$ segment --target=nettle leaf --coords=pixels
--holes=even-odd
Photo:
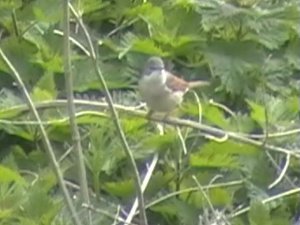
[[[247,186],[252,197],[253,196],[262,199],[263,197],[267,197],[267,195],[265,191],[268,185],[275,179],[276,179],[276,172],[268,161],[269,160],[266,156],[266,154],[262,151],[252,157],[250,157],[246,155],[240,157],[241,167],[241,169],[248,179],[252,182],[253,186],[253,188],[250,184]]]
[[[169,50],[173,52],[177,55],[181,54],[187,57],[186,52],[190,52],[192,54],[196,47],[202,44],[206,37],[201,28],[201,15],[194,11],[192,7],[185,8],[179,5],[173,1],[169,1],[172,6],[164,8],[165,17],[169,18],[162,23],[157,26],[153,26],[153,29],[151,29],[151,37],[156,41]],[[189,26],[185,26],[188,22]]]
[[[177,214],[181,222],[181,224],[192,225],[194,225],[199,219],[199,210],[193,206],[189,204],[184,201],[177,200],[174,202],[174,206],[175,204],[177,210]]]
[[[176,140],[178,140],[178,137],[176,133],[174,132],[168,132],[162,136],[158,134],[156,135],[152,135],[145,139],[144,138],[143,146],[147,148],[165,149],[166,150],[173,146],[175,145],[173,144],[177,143]]]
[[[59,211],[61,207],[58,201],[53,200],[46,191],[36,186],[28,190],[26,201],[21,206],[22,210],[20,210],[20,215],[29,218],[27,219],[31,219],[36,222],[34,223],[44,224],[48,224],[52,222],[56,216]],[[42,205],[43,207],[40,206]]]
[[[300,50],[299,52],[300,46],[300,41],[299,39],[295,39],[291,41],[290,42],[286,50],[285,58],[288,60],[289,64],[296,68],[296,69],[300,70]]]
[[[231,203],[232,201],[233,196],[231,192],[223,188],[215,188],[210,190],[209,190],[208,194],[211,202],[214,206],[225,206]]]
[[[13,65],[18,72],[19,72],[22,79],[26,84],[29,83],[33,82],[39,78],[39,74],[41,74],[41,70],[32,64],[32,60],[34,60],[36,55],[38,51],[37,46],[32,42],[23,40],[20,40],[15,37],[11,37],[5,39],[1,41],[0,45],[7,57]],[[10,70],[5,66],[0,63],[0,70],[2,70],[10,74]]]
[[[126,33],[122,38],[120,42],[120,47],[118,48],[119,54],[119,58],[121,58],[130,51],[152,55],[163,56],[167,54],[152,40],[147,38],[141,38],[131,33]]]
[[[48,100],[52,100],[56,98],[56,96],[57,92],[55,86],[54,78],[52,73],[49,73],[42,76],[40,80],[36,83],[31,94],[32,100],[37,102],[39,101]]]
[[[147,54],[150,55],[157,55],[164,56],[165,54],[154,42],[153,40],[149,39],[137,39],[133,44],[133,45],[131,50],[134,51],[141,53]]]
[[[246,144],[239,143],[232,141],[227,140],[227,141],[222,143],[214,142],[210,142],[201,147],[201,151],[203,154],[210,153],[214,153],[218,154],[223,153],[232,154],[251,155],[255,155],[258,151],[258,149],[254,146]]]
[[[291,4],[286,5],[262,11],[258,11],[259,14],[253,22],[251,29],[256,32],[254,33],[247,34],[245,39],[249,38],[258,42],[270,49],[276,49],[283,45],[288,39],[289,41],[291,31],[296,24],[298,24],[300,18],[298,6]],[[276,33],[276,35],[273,34]]]
[[[17,111],[11,110],[11,112],[8,108],[8,107],[12,107],[18,105],[18,104],[22,104],[23,102],[22,96],[18,96],[15,92],[7,88],[1,88],[0,93],[0,106],[1,108],[0,113],[0,117],[2,117],[2,111],[5,115],[5,112],[9,113],[6,115],[11,115],[10,113],[14,114]],[[5,108],[7,109],[2,109]]]
[[[14,32],[14,27],[12,21],[12,10],[18,9],[18,8],[22,6],[22,0],[3,0],[1,1],[0,2],[0,24],[8,30],[12,32]]]
[[[35,139],[35,135],[29,132],[26,127],[24,127],[13,125],[5,126],[5,124],[0,124],[0,128],[1,128],[7,132],[7,133],[21,137],[25,139],[33,141]]]
[[[286,42],[289,38],[289,29],[283,24],[274,24],[274,21],[270,21],[269,25],[266,23],[262,25],[260,29],[256,29],[255,33],[245,35],[247,36],[243,39],[246,40],[251,40],[259,43],[263,45],[267,48],[273,50],[273,49],[277,49]],[[273,34],[276,32],[276,35]]]
[[[227,92],[238,94],[245,93],[251,91],[251,87],[254,86],[255,79],[248,75],[253,71],[264,61],[262,52],[256,48],[255,44],[248,42],[242,42],[234,41],[230,42],[220,41],[214,41],[210,42],[204,50],[204,54],[207,60],[211,67],[213,73],[212,75],[216,77],[220,77],[222,84]]]
[[[265,107],[263,105],[255,103],[255,102],[248,100],[247,101],[247,102],[251,108],[251,118],[260,124],[260,126],[264,127],[265,125],[266,120],[265,111]]]
[[[136,17],[140,17],[149,24],[154,25],[159,25],[163,24],[164,20],[164,16],[163,13],[162,8],[155,6],[150,2],[146,2],[146,3],[139,5],[128,10],[128,11],[126,14],[130,17],[134,18]]]
[[[110,174],[118,168],[118,164],[117,166],[118,161],[124,157],[124,153],[121,150],[118,141],[112,142],[110,141],[114,135],[113,129],[110,129],[111,125],[107,125],[101,122],[101,128],[97,127],[90,127],[89,133],[90,145],[88,152],[87,151],[85,155],[86,159],[86,163],[91,172],[97,177],[103,171]]]
[[[167,217],[171,217],[176,215],[177,213],[177,209],[175,204],[173,198],[172,200],[168,200],[163,202],[159,204],[157,204],[151,207],[151,211],[155,212],[160,214],[166,218]]]
[[[115,196],[127,198],[127,197],[131,197],[134,192],[134,185],[133,180],[129,179],[127,180],[116,182],[108,182],[104,183],[102,188],[109,193]]]
[[[248,115],[244,114],[238,113],[234,115],[226,116],[223,110],[211,104],[202,104],[202,115],[207,121],[224,129],[230,131],[247,132],[252,131],[255,127],[254,121],[250,119]],[[189,107],[194,109],[192,110],[188,108],[189,109],[188,113],[197,116],[196,111],[197,110],[195,104]]]
[[[50,5],[49,2],[46,0],[37,0],[33,2],[32,8],[33,12],[37,20],[40,21],[52,23],[55,23],[61,20],[62,18],[62,2],[59,0],[53,0]]]
[[[236,157],[226,154],[211,154],[213,153],[208,154],[204,154],[198,153],[200,154],[192,154],[190,157],[189,164],[194,167],[220,168],[224,168],[235,169],[239,168],[239,165],[237,161]]]
[[[286,206],[281,204],[281,206],[280,206],[275,209],[271,211],[272,221],[272,225],[290,225],[291,223],[290,218],[292,217],[291,214]]]
[[[26,191],[24,187],[20,185],[15,185],[10,182],[8,183],[1,183],[0,187],[0,191],[1,195],[0,196],[1,206],[1,210],[0,214],[1,224],[6,218],[9,222],[9,219],[13,219],[16,214],[16,209],[20,207],[20,205],[24,200],[24,193],[26,193]],[[7,223],[7,224],[11,224],[15,222],[15,219],[14,222]],[[7,218],[4,217],[8,216],[7,217]]]
[[[40,88],[40,89],[48,91],[52,96],[54,99],[56,96],[56,87],[54,79],[54,74],[52,73],[46,72],[35,85],[35,87]]]
[[[267,108],[268,118],[268,124],[276,126],[282,126],[290,124],[292,120],[296,119],[299,109],[299,102],[298,97],[290,97],[287,99],[282,99],[270,96],[266,98],[266,105],[261,104],[253,102],[254,101],[247,100],[247,102],[251,108],[251,118],[261,125],[261,127],[265,127],[266,119],[265,111]]]
[[[232,4],[224,3],[215,0],[208,3],[206,0],[200,3],[199,13],[201,13],[202,17],[202,25],[205,31],[209,32],[214,31],[214,35],[219,37],[220,36],[225,39],[229,40],[237,38],[240,34],[248,20],[250,20],[254,17],[256,13],[252,9],[248,9],[236,6]]]
[[[47,100],[53,100],[54,98],[49,91],[43,90],[38,87],[35,87],[32,93],[31,92],[31,97],[33,101],[37,102]]]
[[[174,175],[175,174],[169,173],[163,173],[162,171],[158,171],[153,174],[147,187],[145,191],[145,195],[149,196],[156,195],[163,189],[168,187],[170,180],[173,179]]]
[[[211,141],[200,148],[199,152],[191,154],[190,161],[190,166],[201,167],[225,168],[236,169],[240,167],[238,155],[255,155],[257,152],[257,148],[249,145],[237,143],[230,141],[228,141],[221,143]]]
[[[92,0],[81,0],[80,3],[80,8],[81,6],[80,11],[81,9],[84,13],[85,14],[93,13],[94,12],[104,8],[110,4],[109,2],[101,1],[103,0],[98,1]]]
[[[74,81],[74,90],[81,92],[91,89],[102,89],[102,87],[98,77],[97,78],[95,67],[92,62],[90,58],[86,57],[81,57],[73,61]],[[120,63],[103,63],[99,62],[102,73],[104,77],[109,88],[117,88],[128,87],[130,80],[128,76],[124,76],[124,66]]]
[[[15,182],[19,184],[24,185],[26,184],[25,180],[15,171],[10,169],[10,168],[5,167],[0,165],[0,183],[8,183]]]
[[[258,201],[252,201],[250,206],[250,210],[248,216],[249,220],[251,225],[262,225],[260,224],[268,225],[272,225],[269,209],[267,206]]]
[[[210,104],[207,104],[203,105],[203,115],[205,119],[214,124],[224,129],[229,129],[231,126],[225,116],[221,109],[218,108]]]
[[[230,122],[232,128],[228,130],[232,130],[240,132],[249,133],[255,129],[256,128],[256,124],[255,123],[249,116],[250,115],[238,113],[234,116],[229,118],[229,122]]]

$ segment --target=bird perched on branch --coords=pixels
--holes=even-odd
[[[183,97],[186,92],[193,88],[198,87],[205,86],[210,83],[206,81],[193,81],[189,82],[182,79],[174,75],[170,72],[166,70],[163,61],[160,57],[150,57],[146,62],[142,76],[139,81],[139,91],[143,99],[146,103],[150,110],[149,115],[150,115],[154,112],[170,113],[172,111],[183,101]]]

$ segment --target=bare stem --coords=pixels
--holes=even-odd
[[[76,121],[75,112],[74,98],[73,93],[73,74],[71,70],[71,62],[70,55],[71,57],[70,43],[69,36],[70,36],[69,13],[69,0],[65,0],[63,9],[64,21],[64,43],[63,41],[64,49],[64,67],[66,86],[68,102],[67,102],[69,118],[71,128],[72,132],[72,138],[76,155],[77,163],[76,162],[79,178],[81,196],[83,203],[90,204],[87,181],[86,171],[84,162],[84,158],[82,150],[80,135]],[[92,224],[91,212],[92,211],[88,210],[88,218],[89,224]]]
[[[21,77],[18,72],[15,68],[0,47],[0,55],[6,64],[12,72],[14,77],[18,83],[26,99],[28,106],[30,110],[33,114],[38,123],[38,127],[41,133],[42,140],[50,159],[55,173],[57,177],[58,181],[63,193],[63,195],[67,204],[67,206],[72,216],[73,223],[77,225],[81,225],[81,223],[73,205],[72,201],[70,197],[67,189],[64,183],[63,176],[58,163],[55,156],[52,146],[48,137],[45,129],[43,125],[40,117],[36,109],[34,104],[31,99],[29,93],[26,88]]]
[[[86,28],[78,14],[72,6],[73,5],[69,4],[71,10],[76,19],[83,31],[88,44],[89,49],[91,56],[96,72],[96,74],[105,92],[106,101],[111,112],[113,117],[113,121],[117,129],[116,129],[126,154],[129,159],[133,169],[136,189],[137,194],[138,198],[140,215],[140,225],[146,225],[148,224],[147,220],[145,207],[141,180],[135,160],[125,136],[119,120],[118,114],[114,107],[112,98],[110,94],[105,80],[103,76],[100,68],[98,64],[96,54],[89,34]]]

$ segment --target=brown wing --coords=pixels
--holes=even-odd
[[[186,81],[183,80],[168,72],[167,76],[166,85],[168,88],[175,92],[177,91],[186,92],[188,91],[189,85]]]

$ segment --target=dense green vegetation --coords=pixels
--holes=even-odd
[[[299,223],[300,161],[299,112],[300,42],[300,0],[81,0],[70,2],[78,15],[70,13],[71,68],[74,77],[73,90],[90,101],[75,100],[76,116],[84,159],[78,155],[69,120],[66,101],[65,73],[66,59],[63,37],[66,27],[63,22],[63,0],[0,0],[0,224],[74,224],[59,178],[59,172],[63,175],[65,184],[72,198],[72,204],[82,224],[113,224],[122,218],[135,224],[145,224],[138,215],[130,221],[123,211],[129,212],[137,195],[137,182],[128,152],[124,151],[124,142],[120,139],[115,117],[105,102],[105,89],[99,80],[99,67],[111,93],[126,140],[137,165],[142,181],[147,173],[150,179],[143,194],[148,224],[221,225],[286,225]],[[210,81],[211,85],[187,94],[183,104],[174,115],[165,121],[164,134],[159,131],[157,123],[161,117],[149,122],[145,117],[146,112],[136,108],[140,103],[140,98],[135,88],[146,58],[154,55],[163,57],[169,70],[188,80],[202,79]],[[39,126],[43,124],[60,168],[58,173],[52,165],[49,150],[43,143],[44,137]],[[26,87],[43,122],[39,124],[28,106],[22,87]],[[88,30],[96,55],[94,62],[80,19]],[[88,187],[90,205],[81,205],[86,197],[79,190],[85,183]],[[81,161],[85,163],[87,180],[82,176],[86,172],[79,166]],[[24,85],[16,80],[16,73],[20,75]]]

